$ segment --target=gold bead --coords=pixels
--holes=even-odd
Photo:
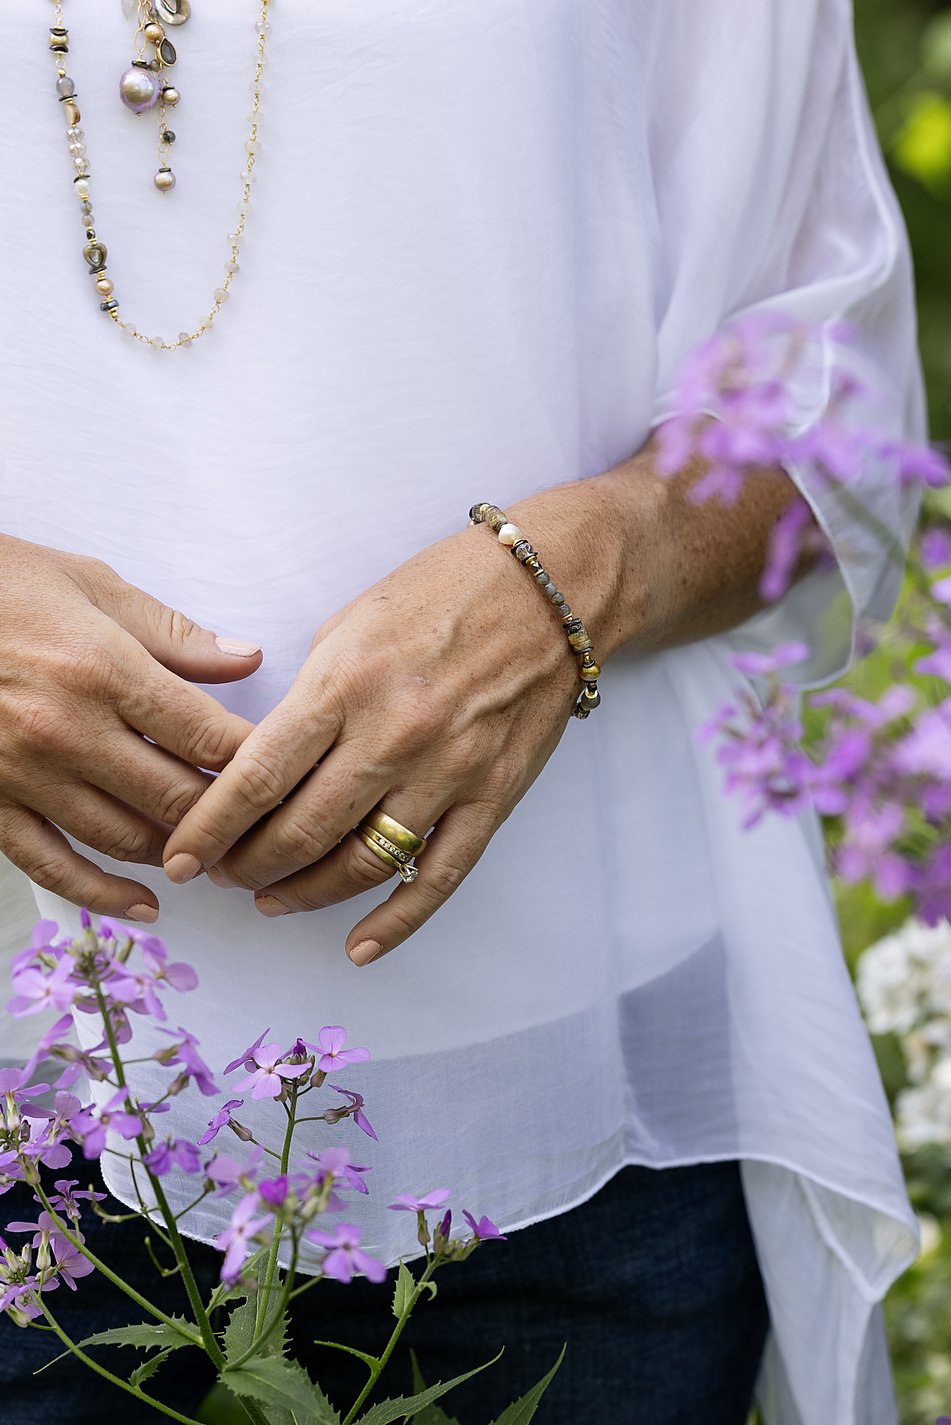
[[[147,40],[154,45],[159,45],[165,38],[165,32],[161,25],[154,21],[145,24],[144,33]]]
[[[95,286],[98,293],[105,297],[111,296],[114,290],[114,284],[108,277],[102,276],[96,281]]]
[[[596,663],[582,665],[582,675],[586,681],[596,681],[602,671],[600,666]]]

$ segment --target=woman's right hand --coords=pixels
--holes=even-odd
[[[153,892],[135,880],[107,873],[71,847],[63,832],[89,847],[121,861],[160,865],[166,837],[213,779],[200,769],[223,770],[253,727],[189,681],[213,683],[242,679],[259,668],[263,656],[255,645],[222,639],[125,581],[102,561],[0,535],[0,851],[39,885],[97,913],[152,923],[159,907]]]

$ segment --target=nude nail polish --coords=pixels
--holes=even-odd
[[[220,652],[227,655],[249,657],[261,651],[260,646],[253,643],[240,640],[222,637],[215,637],[215,644]]]
[[[370,963],[383,954],[382,947],[379,943],[372,940],[368,940],[358,943],[349,953],[349,957],[354,964],[361,967]]]
[[[145,903],[133,903],[124,913],[124,919],[151,924],[157,920],[159,912],[156,908]]]
[[[192,855],[188,853],[175,853],[164,865],[164,869],[168,878],[175,883],[182,884],[194,879],[202,870],[201,863]]]

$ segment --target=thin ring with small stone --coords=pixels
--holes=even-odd
[[[361,825],[375,832],[386,841],[391,843],[400,851],[404,852],[410,859],[421,852],[426,843],[424,838],[417,835],[380,809],[376,809],[362,819]]]
[[[412,863],[412,855],[403,850],[364,822],[355,827],[356,832],[372,852],[385,864],[398,872],[403,883],[411,883],[418,878],[418,870]]]

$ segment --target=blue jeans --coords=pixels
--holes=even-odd
[[[769,1319],[736,1163],[718,1163],[662,1170],[628,1166],[583,1206],[480,1248],[469,1261],[439,1271],[437,1301],[420,1303],[382,1382],[379,1398],[411,1391],[407,1347],[413,1346],[428,1384],[485,1363],[504,1345],[502,1360],[441,1402],[466,1425],[486,1425],[548,1370],[567,1340],[566,1357],[538,1410],[538,1425],[745,1425]],[[163,1418],[78,1364],[64,1360],[34,1379],[31,1372],[60,1352],[59,1342],[48,1333],[17,1329],[4,1319],[0,1324],[0,1419],[4,1425],[101,1425],[111,1412],[126,1425]],[[355,1359],[310,1344],[316,1335],[379,1351],[391,1333],[391,1287],[327,1282],[299,1301],[293,1348],[336,1405],[348,1410],[366,1376]],[[180,1281],[159,1278],[142,1247],[138,1224],[110,1228],[90,1221],[87,1237],[123,1275],[169,1313],[188,1310]],[[95,1273],[74,1294],[61,1286],[48,1301],[74,1340],[143,1315]],[[187,1349],[175,1352],[144,1387],[185,1414],[193,1415],[213,1382],[213,1372],[201,1353]],[[37,1206],[19,1186],[0,1199],[0,1222],[33,1217]],[[193,1242],[191,1256],[203,1291],[218,1278],[219,1254]],[[128,1348],[94,1348],[92,1354],[124,1378],[143,1355]],[[125,1245],[118,1259],[102,1239],[120,1231]]]

